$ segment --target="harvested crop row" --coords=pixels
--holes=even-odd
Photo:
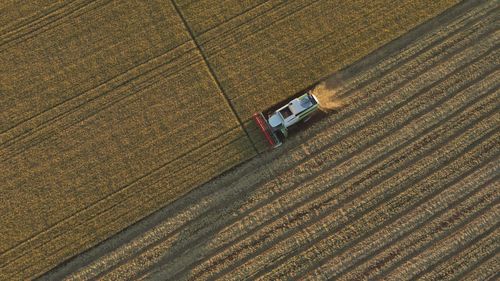
[[[292,257],[282,265],[263,276],[263,279],[273,279],[282,278],[285,276],[292,276],[301,275],[305,273],[319,261],[324,260],[341,250],[348,247],[357,241],[371,235],[389,225],[395,220],[409,212],[427,197],[446,188],[449,181],[455,181],[461,177],[463,173],[474,167],[479,160],[497,155],[499,151],[495,151],[490,147],[485,147],[486,151],[477,150],[469,152],[450,165],[443,167],[438,173],[424,179],[392,198],[354,222],[334,232],[330,232],[329,236],[312,245],[307,250]],[[392,188],[392,185],[387,185],[387,188]],[[441,175],[446,175],[445,179]]]
[[[385,279],[390,280],[394,280],[409,279],[415,276],[434,264],[436,262],[450,254],[457,248],[467,244],[483,234],[498,227],[500,216],[500,204],[497,203],[482,216],[446,238],[439,241],[431,247],[410,260],[404,263],[394,271],[384,276]]]
[[[446,211],[445,214],[433,219],[418,229],[402,239],[392,243],[388,246],[383,247],[383,251],[373,256],[366,262],[340,277],[341,280],[364,280],[373,278],[383,276],[389,271],[401,266],[402,262],[432,243],[447,236],[492,206],[498,201],[498,192],[497,194],[498,183],[493,183],[488,185],[479,192],[462,202],[457,206]]]
[[[354,202],[350,203],[344,208],[337,210],[333,214],[326,218],[318,221],[299,233],[301,237],[307,237],[306,242],[301,239],[296,240],[291,237],[272,245],[271,249],[262,254],[254,248],[256,246],[260,248],[260,244],[251,247],[252,251],[251,257],[258,257],[254,263],[247,262],[235,269],[230,274],[236,278],[243,275],[250,274],[249,270],[253,268],[258,268],[262,266],[267,266],[271,261],[276,262],[274,258],[278,256],[282,257],[297,247],[297,243],[307,243],[331,228],[345,220],[349,219],[346,212],[348,210],[357,210],[352,215],[370,207],[370,205],[377,204],[377,200],[382,200],[382,197],[377,197],[378,194],[382,194],[389,195],[388,190],[380,189],[376,194],[372,189],[372,192],[357,197]],[[444,153],[450,149],[449,153],[439,160],[438,163],[443,161],[453,155],[452,151],[458,152],[457,147],[458,144],[457,139],[477,137],[489,131],[488,127],[498,119],[490,118],[488,122],[483,122],[483,126],[476,127],[461,138],[456,139],[445,147],[449,149],[444,148],[423,159],[430,163],[435,162],[431,156],[437,153]],[[401,175],[398,175],[400,179],[408,180],[411,178],[403,177],[410,172],[407,171]],[[429,170],[434,165],[427,164],[421,167],[425,167]],[[417,171],[421,174],[424,171]],[[320,230],[315,230],[316,227]],[[247,257],[244,261],[248,259]]]
[[[346,80],[342,77],[334,77],[330,83],[334,88],[339,97],[343,96],[352,92],[359,88],[375,81],[382,76],[386,75],[403,64],[414,59],[418,56],[429,51],[432,48],[436,49],[435,46],[441,46],[437,50],[449,52],[450,48],[456,47],[455,44],[463,44],[463,40],[472,33],[476,33],[485,26],[494,18],[493,14],[497,5],[490,1],[486,1],[471,9],[467,12],[453,19],[451,22],[441,26],[437,31],[430,33],[426,33],[415,42],[405,47],[400,51],[384,59],[373,66],[353,76]]]
[[[432,270],[424,275],[420,276],[419,279],[424,280],[449,280],[456,277],[463,272],[474,266],[475,264],[480,262],[483,257],[488,256],[497,251],[500,247],[500,229],[493,229],[493,231],[475,243],[467,247],[459,253],[446,260],[441,264],[432,268]]]
[[[497,253],[466,275],[462,280],[466,281],[470,281],[485,280],[485,281],[492,280],[498,280],[498,276],[500,271],[500,253]]]
[[[360,191],[354,190],[347,192],[345,189],[349,190],[349,185],[345,187],[337,186],[333,189],[329,190],[343,177],[341,171],[350,174],[367,165],[365,163],[351,159],[347,168],[341,169],[341,165],[330,171],[322,175],[320,179],[307,183],[300,188],[293,191],[276,202],[271,202],[269,206],[265,206],[259,210],[262,215],[254,215],[254,217],[248,217],[249,225],[253,222],[259,222],[268,220],[284,210],[290,209],[295,213],[308,213],[307,208],[304,210],[293,210],[298,207],[288,208],[295,204],[294,197],[296,197],[298,201],[307,199],[312,194],[321,194],[327,192],[320,197],[328,201],[328,198],[336,198],[336,201],[341,201],[338,193],[342,190],[342,198],[346,196],[352,196]],[[379,143],[380,149],[373,149],[364,154],[361,159],[372,158],[377,158],[371,155],[372,151],[381,151],[381,153],[388,153],[396,144],[400,145],[403,141],[399,139],[399,135],[409,139],[413,132],[416,136],[428,126],[436,123],[448,114],[456,111],[461,112],[460,104],[466,103],[467,92],[461,94],[462,98],[453,99],[447,104],[438,110],[442,114],[431,113],[406,128],[406,132],[402,130],[387,138],[387,141]],[[452,126],[460,126],[465,121],[469,123],[480,116],[480,111],[474,114],[470,114],[472,110],[466,110],[460,118],[454,118],[449,123],[449,127],[444,126],[433,133],[434,136],[426,138],[433,141],[437,141],[456,130]],[[290,219],[291,215],[284,221],[281,219],[275,222],[270,226],[266,226],[264,233],[268,235],[260,234],[270,238],[269,233],[276,231],[275,227],[281,227],[286,224],[288,228],[293,228],[300,220]],[[497,97],[491,96],[474,106],[477,109],[486,106],[482,111],[495,108],[492,102]],[[233,230],[234,235],[245,233],[244,229],[235,225],[229,226],[227,231]],[[403,156],[410,157],[412,149],[408,149],[402,152]],[[350,182],[358,182],[352,185],[361,190],[359,184],[361,181],[355,179]],[[236,252],[242,254],[242,248],[235,248],[228,253]],[[382,176],[376,165],[375,168],[370,168],[371,171],[378,170],[378,177]],[[207,272],[206,266],[194,271]],[[415,146],[419,148],[413,151],[421,153],[423,147]],[[307,204],[314,206],[323,205],[317,202]],[[397,154],[390,158],[402,160]],[[258,237],[252,240],[263,242]],[[230,237],[226,237],[221,241],[228,241]],[[225,233],[218,233],[218,238]],[[356,179],[363,178],[359,175]],[[225,249],[226,255],[229,249]],[[362,175],[370,174],[365,172]],[[469,99],[474,96],[469,95]],[[316,214],[320,210],[315,210]],[[305,217],[301,219],[308,219],[309,218]]]
[[[438,216],[466,199],[470,201],[470,197],[474,196],[485,185],[490,184],[495,177],[495,173],[498,167],[497,163],[493,161],[469,174],[462,180],[454,183],[433,196],[428,196],[426,201],[419,206],[403,216],[400,216],[395,222],[360,242],[353,245],[347,250],[343,250],[330,257],[325,261],[316,261],[317,268],[309,273],[303,278],[309,280],[325,279],[337,277],[350,268],[361,262],[370,258],[375,252],[400,239],[424,224],[429,220]]]

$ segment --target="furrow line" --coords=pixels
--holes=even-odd
[[[500,254],[498,249],[495,254],[470,272],[461,279],[459,279],[464,281],[491,280],[499,280],[494,278],[499,276],[500,270]],[[459,280],[458,278],[454,280]]]
[[[411,232],[416,230],[431,221],[436,219],[448,210],[454,208],[458,205],[465,199],[473,197],[486,186],[490,185],[498,179],[497,172],[499,167],[495,161],[488,162],[488,164],[473,170],[466,172],[463,180],[455,179],[448,188],[436,190],[437,194],[433,194],[424,199],[422,204],[407,214],[399,217],[396,221],[389,226],[364,240],[360,242],[352,244],[350,248],[345,247],[333,255],[329,256],[327,260],[318,262],[314,265],[316,268],[308,273],[307,276],[298,276],[303,279],[310,280],[335,278],[359,264],[368,260],[383,249],[407,237]]]
[[[420,275],[419,280],[449,280],[458,275],[479,262],[483,257],[493,255],[500,247],[500,229],[492,229],[491,233],[487,234],[487,232],[484,233],[485,237],[478,239],[469,245],[466,245],[465,249],[461,249],[454,255],[449,255],[448,259],[443,259],[441,264],[435,264],[428,273]]]
[[[418,276],[419,273],[424,271],[435,262],[447,257],[448,255],[453,254],[454,250],[468,244],[469,243],[478,237],[498,227],[500,223],[500,205],[498,202],[495,206],[491,207],[483,217],[465,226],[446,238],[439,241],[430,248],[403,264],[395,270],[384,276],[384,280],[396,280],[409,279]],[[499,199],[498,194],[495,198]]]
[[[370,259],[361,265],[350,271],[346,274],[338,276],[339,280],[371,280],[385,276],[387,271],[395,268],[400,265],[401,260],[425,247],[437,240],[442,239],[471,221],[491,207],[499,202],[498,197],[498,180],[495,181],[479,192],[450,209],[445,210],[445,214],[433,219],[401,239],[391,243],[387,246],[383,246],[383,252],[378,252],[375,256],[370,254]]]

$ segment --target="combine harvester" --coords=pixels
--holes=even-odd
[[[284,106],[280,107],[276,110],[268,110],[267,118],[263,112],[254,113],[253,117],[255,122],[265,137],[271,148],[276,148],[280,146],[288,135],[288,131],[290,127],[302,121],[303,122],[308,121],[312,114],[316,112],[319,107],[318,99],[309,91],[304,94],[292,100]]]

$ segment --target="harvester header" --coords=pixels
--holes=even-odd
[[[303,122],[307,121],[318,108],[318,100],[310,91],[294,99],[275,110],[270,110],[267,114],[260,112],[254,114],[253,118],[271,148],[275,148],[280,146],[288,135],[289,128],[294,125],[302,121]]]

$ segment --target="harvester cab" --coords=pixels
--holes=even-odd
[[[288,136],[289,128],[301,121],[307,121],[318,108],[318,101],[312,93],[307,92],[275,110],[274,112],[272,109],[266,118],[262,112],[254,114],[254,119],[263,134],[271,147],[274,148],[279,147]]]

